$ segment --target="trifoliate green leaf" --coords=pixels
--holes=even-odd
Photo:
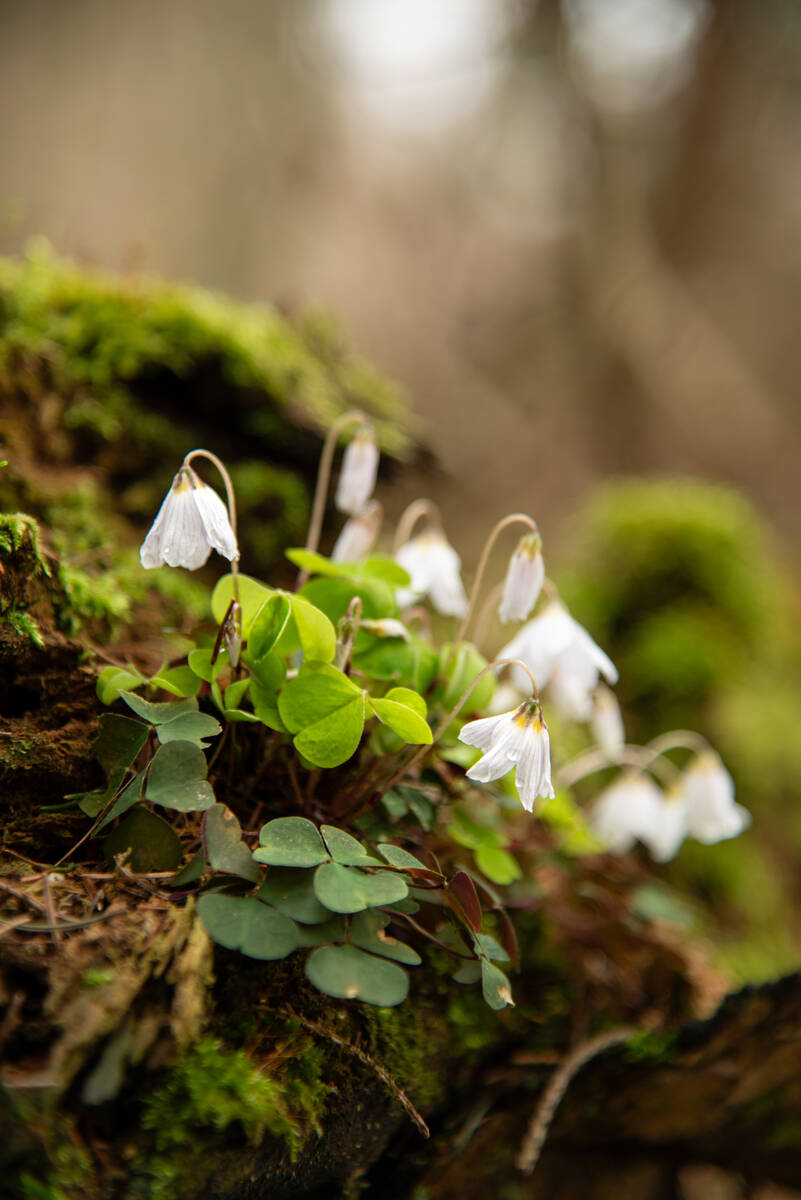
[[[142,799],[143,791],[144,777],[141,772],[130,781],[118,796],[110,810],[97,827],[96,833],[100,832],[115,819],[127,811]]]
[[[400,694],[412,697],[417,701],[422,701],[422,697],[406,688],[396,688],[383,699],[371,699],[371,706],[377,718],[408,744],[432,744],[433,735],[424,715],[420,715],[417,705],[412,707],[405,701],[394,698]],[[423,709],[425,713],[425,703],[422,702]]]
[[[314,878],[311,870],[301,870],[294,867],[272,867],[258,893],[260,898],[270,903],[277,909],[301,924],[315,925],[330,922],[331,912],[320,903],[314,891]]]
[[[369,865],[380,866],[380,860],[375,859],[361,844],[358,840],[346,832],[336,827],[328,825],[322,825],[321,832],[330,854],[334,861],[347,866],[371,864]]]
[[[350,929],[350,940],[352,944],[377,955],[408,965],[419,965],[422,961],[419,955],[411,946],[385,933],[385,929],[390,919],[388,914],[369,910],[357,913],[352,919]]]
[[[336,647],[336,631],[328,617],[307,600],[293,593],[289,599],[299,642],[306,661],[329,663],[333,660]]]

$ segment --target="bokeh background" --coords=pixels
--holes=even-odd
[[[801,412],[795,395],[801,366],[801,8],[790,0],[324,0],[0,0],[0,253],[20,255],[33,236],[45,235],[57,251],[102,268],[191,281],[294,313],[310,308],[332,311],[360,352],[404,386],[430,457],[404,469],[382,488],[390,516],[421,492],[436,498],[467,565],[475,565],[484,532],[506,511],[524,509],[539,518],[549,562],[581,618],[622,667],[620,693],[631,734],[645,738],[671,722],[697,726],[715,740],[736,775],[741,800],[758,813],[758,833],[713,850],[689,846],[672,870],[716,907],[728,935],[727,966],[743,978],[762,978],[798,963],[801,772],[797,556]]]

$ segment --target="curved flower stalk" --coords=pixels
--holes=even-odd
[[[554,794],[551,778],[549,734],[538,698],[534,697],[524,701],[514,711],[475,720],[465,725],[458,735],[461,742],[483,750],[483,755],[466,773],[468,778],[485,783],[499,779],[516,766],[515,782],[523,808],[532,813],[537,797],[552,798]]]
[[[234,563],[240,558],[235,531],[235,509],[229,514],[217,493],[203,482],[189,464],[191,456],[207,452],[193,451],[182,464],[140,549],[140,562],[145,569],[152,569],[165,564],[195,570],[205,564],[213,549]],[[230,484],[224,468],[218,461],[228,488]]]

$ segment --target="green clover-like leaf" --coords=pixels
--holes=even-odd
[[[306,974],[311,983],[321,991],[334,997],[360,1000],[367,1003],[383,1006],[394,1006],[404,1002],[408,993],[408,977],[400,966],[349,945],[339,946],[324,946],[314,951],[309,957],[306,964]]]
[[[206,932],[212,939],[228,949],[237,950],[251,958],[268,961],[285,958],[298,947],[297,928],[289,917],[254,897],[237,897],[219,893],[207,893],[198,900],[197,910]]]
[[[150,765],[145,791],[147,800],[162,806],[184,812],[206,810],[215,802],[214,793],[206,778],[207,765],[203,751],[195,744],[185,741],[172,741],[159,747]]]
[[[114,714],[103,714],[100,718],[95,752],[100,763],[109,774],[121,767],[128,767],[133,763],[148,737],[148,726],[140,721]]]
[[[206,738],[215,736],[221,732],[221,726],[216,719],[207,714],[199,712],[186,712],[168,721],[158,725],[156,729],[159,742],[163,744],[174,741],[184,741],[191,742],[197,746],[203,748],[207,746]]]
[[[266,823],[260,831],[260,845],[253,855],[256,861],[275,866],[302,867],[314,867],[329,860],[329,855],[317,827],[310,821],[301,817],[293,816],[282,818],[276,818]]]
[[[409,945],[385,933],[385,929],[390,919],[388,914],[371,910],[367,910],[356,914],[352,919],[350,927],[350,940],[352,944],[377,955],[408,965],[419,965],[422,961],[418,953]]]
[[[408,887],[403,877],[391,871],[379,871],[371,874],[356,867],[350,867],[334,862],[326,862],[317,868],[314,879],[315,894],[322,904],[331,911],[341,913],[354,913],[370,907],[375,907],[404,899],[408,893]]]
[[[254,883],[261,882],[262,873],[254,861],[251,851],[242,839],[240,823],[234,813],[223,804],[216,803],[204,813],[202,828],[202,837],[207,861],[213,870],[236,875]]]

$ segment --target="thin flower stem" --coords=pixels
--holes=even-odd
[[[401,515],[396,528],[393,543],[393,554],[397,552],[410,539],[415,526],[422,517],[427,516],[433,525],[438,528],[442,527],[441,510],[432,500],[422,498],[411,502]]]
[[[648,743],[646,748],[656,754],[660,755],[672,749],[688,749],[700,753],[710,749],[710,745],[707,739],[695,731],[683,730],[676,730],[667,732],[653,739]]]
[[[514,513],[508,515],[499,521],[491,531],[485,542],[479,561],[469,599],[468,608],[455,639],[454,648],[464,637],[470,624],[490,554],[501,532],[512,524],[524,524],[535,534],[540,533],[537,524],[529,515],[521,513]],[[451,656],[455,653],[452,649]]]
[[[214,453],[202,448],[198,448],[188,452],[183,461],[183,466],[189,466],[194,458],[203,457],[214,465],[222,477],[226,491],[227,504],[229,513],[229,520],[238,549],[237,522],[237,515],[235,495],[229,472],[219,457]],[[231,562],[232,588],[234,600],[239,604],[239,569],[238,560],[234,558]]]
[[[446,731],[476,686],[487,673],[500,667],[508,665],[516,665],[525,671],[531,681],[534,699],[539,699],[538,690],[534,676],[529,667],[517,658],[502,658],[495,660],[478,672],[449,713],[443,718],[433,734],[432,743],[419,747],[408,761],[398,769],[382,787],[380,794],[383,795],[406,775],[410,769],[428,753],[429,749]]]
[[[659,752],[655,753],[648,747],[627,745],[611,756],[599,749],[591,750],[568,763],[557,773],[554,783],[557,788],[570,788],[582,779],[596,772],[612,766],[630,766],[650,771],[666,784],[674,782],[679,773],[672,763],[662,759]]]
[[[322,529],[326,499],[337,440],[342,430],[351,424],[356,423],[365,425],[369,423],[365,415],[357,410],[352,410],[339,417],[330,427],[325,439],[319,465],[311,517],[306,544],[306,550],[317,552]],[[302,568],[297,577],[296,590],[303,586],[309,576],[309,572]]]
[[[493,612],[502,596],[505,582],[501,581],[491,589],[479,613],[476,623],[474,634],[474,644],[480,649],[486,635]]]

